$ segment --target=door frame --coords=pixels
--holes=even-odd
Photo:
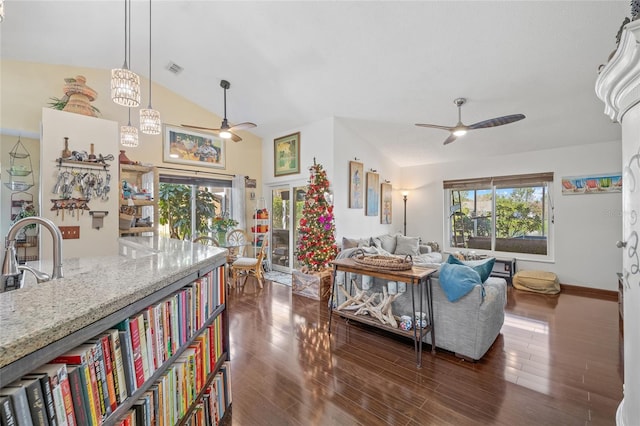
[[[270,211],[271,223],[269,230],[269,240],[271,245],[273,241],[273,232],[274,228],[273,223],[274,218],[272,201],[273,199],[273,190],[281,189],[288,189],[292,200],[294,199],[294,189],[308,186],[308,182],[302,178],[290,181],[268,184],[264,186],[265,190],[264,193],[269,195],[265,199],[267,202],[267,207]],[[286,273],[290,273],[294,268],[293,266],[296,246],[295,246],[293,222],[295,218],[295,203],[291,202],[289,205],[289,262],[289,266],[278,265],[272,261],[272,254],[271,250],[268,250],[269,263],[272,270]]]

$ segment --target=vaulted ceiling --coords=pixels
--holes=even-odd
[[[620,140],[620,127],[603,115],[603,105],[593,93],[598,68],[615,48],[615,37],[624,18],[630,14],[629,1],[407,1],[297,1],[178,1],[152,0],[153,80],[215,113],[223,116],[221,79],[230,80],[227,115],[231,122],[251,121],[259,125],[252,132],[267,139],[302,125],[333,116],[354,134],[365,139],[399,165],[406,166],[483,156]],[[124,56],[124,0],[94,1],[55,1],[5,0],[5,20],[0,24],[1,58],[107,69],[121,67]],[[447,131],[415,127],[414,123],[456,125],[458,112],[452,101],[459,96],[469,99],[461,112],[464,124],[513,113],[524,113],[527,118],[514,124],[471,132],[451,145],[443,146]],[[132,70],[146,76],[148,68],[149,1],[132,1]],[[171,62],[184,68],[177,76],[166,69]],[[220,122],[196,124],[218,128]]]

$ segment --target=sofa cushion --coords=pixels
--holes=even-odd
[[[343,250],[351,248],[365,247],[369,247],[370,245],[370,241],[371,240],[362,238],[360,239],[342,237],[342,248]]]
[[[493,269],[495,261],[494,257],[478,260],[462,261],[451,255],[450,255],[446,262],[450,264],[455,264],[468,266],[474,269],[480,276],[481,282],[485,282],[489,277]]]
[[[389,253],[394,253],[396,246],[396,235],[384,234],[373,238],[373,242],[376,248],[380,248],[384,250]]]
[[[420,254],[419,245],[420,241],[420,237],[408,237],[401,235],[396,235],[396,245],[395,250],[393,253],[397,255],[407,255],[416,256]]]
[[[470,267],[469,266],[456,264],[444,263],[440,269],[439,274],[439,281],[442,289],[450,302],[454,302],[461,298],[468,293],[473,290],[474,287],[482,283],[479,273]]]

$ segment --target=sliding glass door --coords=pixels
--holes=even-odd
[[[272,213],[270,254],[272,269],[283,272],[289,272],[293,269],[299,268],[299,264],[295,256],[299,225],[306,191],[306,186],[299,186],[286,185],[271,188],[271,211]]]

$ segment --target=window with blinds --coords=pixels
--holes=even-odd
[[[546,256],[550,254],[550,230],[553,222],[549,192],[553,179],[553,172],[476,178],[444,181],[443,185],[448,201],[448,212],[445,225],[449,235],[449,246],[453,249],[487,250],[499,252],[530,254]]]

